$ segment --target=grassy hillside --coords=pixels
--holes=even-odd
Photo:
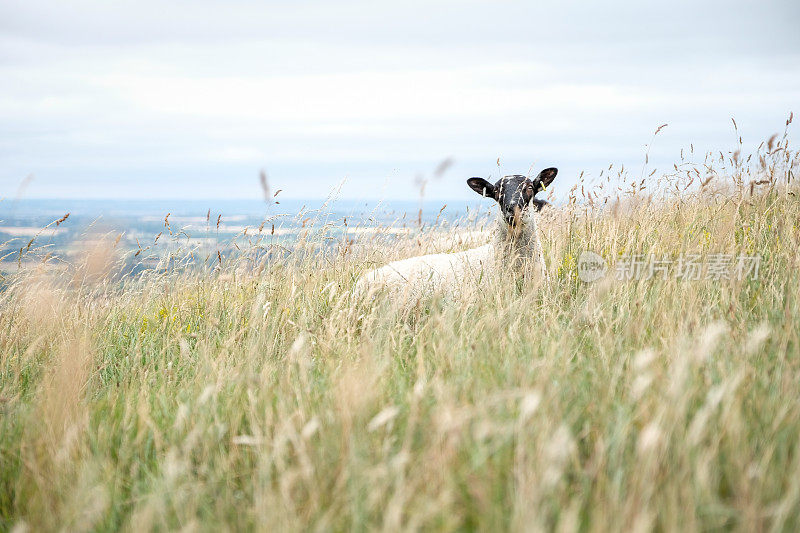
[[[681,167],[662,181],[664,194],[653,200],[639,182],[614,206],[599,191],[541,218],[550,282],[487,277],[455,298],[439,294],[411,302],[385,296],[355,302],[349,294],[354,278],[372,263],[428,250],[423,238],[399,235],[394,245],[355,246],[343,239],[326,254],[305,253],[321,233],[284,259],[247,269],[233,263],[205,272],[166,272],[120,283],[106,276],[114,262],[113,243],[95,245],[68,273],[24,272],[14,277],[0,297],[0,529],[30,526],[33,530],[260,529],[278,530],[427,529],[697,530],[715,528],[797,530],[800,524],[800,209],[789,169],[797,168],[797,154],[782,149],[744,171],[737,155],[730,160],[728,177],[687,176]],[[577,262],[582,250],[594,250],[611,263],[634,253],[676,259],[696,253],[706,263],[719,253],[760,257],[759,276],[680,279],[671,271],[641,280],[616,280],[613,264],[606,279],[589,284],[578,279]]]

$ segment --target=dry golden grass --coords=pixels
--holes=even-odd
[[[391,246],[355,247],[345,238],[327,255],[308,253],[325,235],[311,233],[289,257],[253,268],[227,261],[221,269],[146,275],[134,281],[114,282],[105,275],[114,257],[93,247],[68,276],[32,271],[16,274],[0,299],[0,529],[66,530],[231,529],[282,530],[408,529],[623,530],[796,530],[800,525],[800,209],[792,180],[799,156],[774,141],[747,165],[739,155],[726,160],[727,169],[698,174],[682,166],[662,180],[659,196],[637,184],[618,204],[604,203],[611,183],[584,189],[588,204],[576,200],[544,217],[541,226],[551,282],[543,285],[493,278],[452,298],[438,293],[410,303],[379,296],[373,301],[354,301],[349,292],[354,279],[370,264],[428,250],[416,236],[394,235]],[[577,278],[577,257],[588,248],[611,260],[622,254],[749,254],[762,259],[758,278],[681,281],[672,276],[636,281],[603,280],[588,285]]]

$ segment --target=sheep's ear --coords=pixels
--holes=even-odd
[[[485,179],[477,177],[473,177],[466,180],[469,187],[482,196],[491,198],[495,198],[495,187]]]
[[[544,200],[533,198],[531,201],[535,208],[537,212],[541,211],[544,207],[550,205],[550,203]]]
[[[546,189],[554,180],[558,172],[557,168],[550,167],[541,171],[537,177],[533,180],[534,186],[534,194]]]

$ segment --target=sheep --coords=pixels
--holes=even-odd
[[[393,262],[363,274],[354,286],[354,294],[361,295],[384,288],[390,291],[408,294],[422,294],[428,290],[449,290],[455,293],[469,281],[478,282],[487,274],[506,265],[514,272],[529,264],[528,259],[538,266],[543,280],[547,278],[542,246],[537,234],[537,226],[532,211],[540,211],[549,203],[534,196],[550,185],[557,175],[557,169],[551,167],[542,171],[533,180],[521,175],[505,176],[493,184],[482,178],[472,177],[467,180],[468,186],[482,196],[494,199],[500,207],[500,215],[495,230],[493,243],[456,253],[442,253],[419,256]]]

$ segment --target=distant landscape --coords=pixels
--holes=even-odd
[[[50,268],[59,268],[82,251],[88,241],[110,240],[125,259],[125,266],[118,271],[127,275],[156,267],[166,254],[177,249],[194,252],[192,263],[198,266],[209,261],[234,255],[244,248],[250,251],[294,243],[303,229],[326,230],[336,236],[348,235],[354,242],[391,225],[394,232],[422,228],[427,226],[465,223],[468,215],[472,221],[487,214],[488,205],[477,202],[360,201],[286,200],[267,202],[260,200],[147,200],[5,199],[0,204],[0,274],[14,272],[25,266],[43,264]]]

